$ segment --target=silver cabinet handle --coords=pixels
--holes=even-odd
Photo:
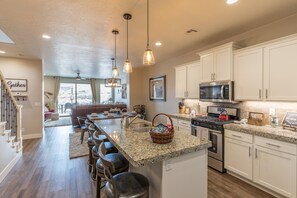
[[[231,134],[233,135],[231,136],[238,138],[242,138],[242,136],[236,135]]]
[[[266,94],[266,100],[268,97],[268,89],[265,90]]]
[[[255,156],[256,160],[258,157],[257,153],[257,149],[255,149]]]
[[[249,158],[251,155],[251,147],[249,147]]]
[[[259,89],[259,98],[260,100],[262,96],[261,89]]]
[[[278,148],[282,147],[281,146],[269,143],[266,143],[266,145]]]

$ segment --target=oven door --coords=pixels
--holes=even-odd
[[[233,98],[233,82],[231,81],[222,81],[224,82],[219,82],[201,83],[200,85],[199,92],[201,101],[220,102],[232,102]]]
[[[208,156],[209,156],[215,159],[222,161],[223,159],[223,139],[221,131],[217,131],[209,129],[209,139],[212,143],[212,146],[208,148]]]

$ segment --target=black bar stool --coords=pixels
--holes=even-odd
[[[105,157],[112,162],[116,170],[111,174],[117,174],[123,172],[128,171],[129,167],[129,163],[121,153],[111,153],[107,154],[107,149]],[[102,179],[105,179],[104,171],[104,167],[100,158],[100,156],[96,163],[97,179],[96,198],[100,198],[101,184]],[[105,144],[103,143],[105,150]]]
[[[81,131],[81,144],[83,143],[84,135],[84,134],[88,129],[85,123],[85,122],[87,119],[87,118],[82,116],[78,116],[77,118]]]
[[[125,172],[117,174],[113,174],[116,172],[116,166],[108,156],[107,151],[104,144],[100,144],[99,149],[99,153],[100,159],[104,168],[104,174],[107,181],[107,182],[105,186],[105,194],[107,198],[116,198],[120,197],[131,198],[148,198],[149,196],[149,182],[147,178],[141,174],[133,172]]]
[[[95,180],[96,178],[96,163],[99,157],[98,152],[99,146],[103,141],[105,146],[107,153],[114,153],[118,152],[118,151],[114,145],[108,141],[108,140],[105,135],[100,135],[99,131],[97,129],[93,134],[93,140],[95,144],[92,149],[92,163],[93,161],[92,170],[92,179]]]

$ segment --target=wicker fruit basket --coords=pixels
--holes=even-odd
[[[153,142],[159,144],[164,144],[172,142],[174,135],[174,128],[172,120],[170,116],[164,113],[159,113],[153,118],[152,123],[153,128],[151,129],[150,134],[151,137]],[[165,115],[164,116],[168,117],[171,123],[171,124],[166,125],[166,126],[162,124],[158,124],[156,127],[154,124],[155,118],[161,115]]]

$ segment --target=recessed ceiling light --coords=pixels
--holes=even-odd
[[[162,43],[158,41],[158,42],[155,43],[156,46],[161,46],[162,44]]]
[[[237,2],[239,0],[227,0],[226,3],[229,4],[233,4]]]
[[[46,34],[44,34],[43,33],[42,38],[46,39],[50,39],[52,37]]]
[[[2,50],[0,50],[0,54],[5,54],[6,52]]]

